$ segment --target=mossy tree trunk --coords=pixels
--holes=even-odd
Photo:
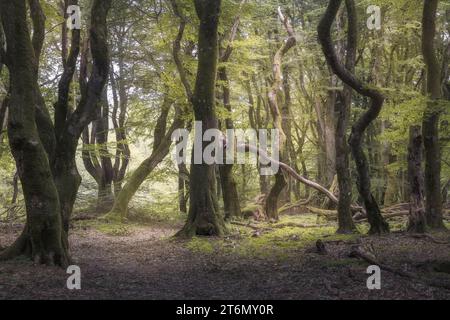
[[[352,94],[352,88],[345,84],[342,94],[338,95],[338,100],[336,106],[336,126],[335,139],[336,159],[335,163],[339,189],[338,218],[338,233],[355,233],[356,227],[353,220],[351,207],[352,203],[352,185],[350,169],[350,150],[348,145],[346,132],[348,127],[351,112]],[[355,4],[353,0],[346,0],[346,5],[348,20],[348,26],[346,58],[346,68],[353,73],[355,69],[355,65],[357,48],[357,21],[355,13]]]
[[[427,224],[426,220],[424,200],[423,177],[422,163],[423,145],[423,141],[420,126],[411,126],[410,131],[408,153],[408,179],[409,181],[408,186],[410,198],[410,210],[408,227],[408,231],[414,233],[425,233]]]
[[[219,165],[219,172],[222,195],[224,206],[225,219],[228,220],[234,217],[240,217],[241,215],[240,198],[237,189],[237,184],[233,175],[233,164],[226,164],[226,154],[224,160],[225,165]],[[230,82],[228,76],[228,71],[225,65],[221,65],[218,71],[218,77],[221,82],[223,103],[224,106],[231,116],[232,110],[231,99]],[[231,29],[228,44],[224,49],[221,45],[220,56],[220,63],[223,64],[229,62],[233,49],[232,45],[237,33],[240,22],[240,17],[237,15]],[[234,124],[230,115],[225,121],[225,129],[234,129]]]
[[[195,0],[195,8],[200,21],[198,43],[198,67],[195,88],[191,100],[194,108],[195,120],[202,122],[202,132],[196,132],[196,135],[201,135],[200,139],[194,139],[201,141],[205,131],[209,129],[218,129],[218,124],[215,111],[215,91],[219,53],[218,46],[218,30],[221,7],[221,0]],[[193,160],[190,172],[190,205],[187,222],[182,230],[177,235],[181,237],[191,237],[196,235],[213,236],[222,236],[226,231],[223,217],[218,212],[214,183],[216,183],[215,174],[215,166],[204,163],[196,165]],[[202,153],[207,144],[203,142],[200,149]],[[194,152],[192,158],[194,159]]]
[[[27,223],[22,234],[12,246],[2,254],[2,258],[11,258],[25,253],[41,263],[64,265],[69,262],[68,243],[69,221],[81,179],[76,166],[75,157],[79,139],[83,130],[95,117],[96,108],[108,76],[109,59],[106,32],[106,18],[112,0],[94,0],[92,6],[90,36],[93,65],[89,81],[82,88],[82,97],[74,112],[69,112],[69,89],[76,67],[79,52],[80,30],[73,30],[71,47],[69,55],[63,54],[64,71],[58,86],[58,100],[55,105],[55,123],[53,124],[39,89],[38,80],[39,58],[45,34],[45,16],[38,0],[29,0],[33,29],[33,37],[31,42],[27,22],[27,12],[25,1],[5,1],[0,1],[1,7],[2,21],[7,39],[7,63],[11,79],[11,92],[15,95],[8,129],[10,138],[11,148],[15,157],[25,198],[27,214]],[[77,4],[78,0],[67,0],[63,5]],[[63,27],[63,41],[66,31]],[[13,107],[15,116],[11,116]]]
[[[237,189],[237,184],[234,178],[233,173],[233,164],[225,164],[219,166],[220,181],[222,189],[222,194],[224,205],[225,220],[228,220],[234,217],[240,217],[241,215],[240,201]],[[222,86],[223,94],[223,100],[225,108],[230,112],[232,111],[230,96],[229,82],[226,67],[219,68],[219,79],[223,82]],[[226,129],[234,129],[233,119],[229,118],[225,120],[225,125]]]
[[[423,120],[423,135],[425,150],[425,179],[426,211],[427,223],[430,228],[437,229],[445,228],[443,221],[443,212],[441,186],[441,155],[439,139],[439,126],[440,112],[438,104],[438,100],[442,98],[441,73],[440,66],[435,47],[436,25],[436,17],[439,0],[428,0],[424,2],[422,28],[422,51],[427,70],[427,91],[429,100],[425,112]]]
[[[364,202],[370,226],[369,234],[380,234],[389,232],[389,226],[382,216],[379,206],[372,193],[371,186],[371,181],[368,162],[362,146],[364,135],[367,129],[374,120],[376,120],[381,111],[384,101],[384,97],[377,89],[371,88],[358,79],[340,62],[335,50],[331,36],[331,28],[343,0],[330,0],[327,9],[318,26],[318,34],[321,45],[327,61],[335,74],[346,84],[362,95],[369,98],[371,102],[369,109],[361,115],[353,125],[349,143],[356,165],[358,176],[357,185],[359,193]],[[352,14],[356,14],[355,10]]]
[[[109,106],[106,89],[105,87],[102,97],[100,105],[97,110],[97,119],[92,124],[91,132],[89,132],[89,127],[86,127],[82,134],[83,148],[82,156],[85,168],[97,183],[98,194],[97,199],[97,212],[102,213],[106,213],[111,210],[114,202],[114,197],[112,188],[114,175],[113,167],[107,144],[109,134]]]
[[[67,252],[63,245],[62,238],[63,233],[58,194],[52,175],[48,157],[40,138],[35,120],[35,107],[37,103],[37,63],[35,53],[30,40],[30,33],[27,23],[27,12],[25,0],[13,1],[1,0],[0,5],[1,19],[6,38],[7,47],[6,62],[10,74],[11,92],[9,111],[8,132],[11,150],[15,159],[23,189],[26,206],[27,218],[27,225],[23,233],[15,243],[1,255],[0,259],[10,258],[27,253],[36,263],[54,264],[63,266],[68,263]]]
[[[142,184],[159,164],[166,158],[170,151],[170,147],[172,143],[172,135],[174,131],[182,127],[184,123],[180,110],[177,107],[176,112],[175,119],[170,128],[166,130],[168,116],[172,102],[166,96],[166,98],[163,104],[161,113],[158,119],[156,127],[154,131],[154,140],[153,151],[150,157],[143,161],[140,165],[127,180],[127,182],[122,188],[115,200],[111,212],[107,214],[105,218],[108,220],[126,220],[128,213],[128,207],[130,202]]]

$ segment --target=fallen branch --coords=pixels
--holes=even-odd
[[[290,222],[292,223],[282,223],[273,225],[274,228],[291,228],[289,227],[296,228],[319,228],[332,226],[329,224],[318,224],[312,225],[296,223]]]
[[[292,204],[287,204],[280,208],[279,210],[279,214],[280,214],[286,211],[303,206],[305,206],[309,204],[312,200],[313,196],[311,194],[310,197],[306,200],[302,200]]]
[[[381,263],[375,258],[371,257],[367,254],[359,247],[354,249],[353,249],[349,255],[349,257],[354,258],[359,258],[367,262],[371,265],[376,265],[381,269],[397,275],[402,277],[417,281],[417,282],[421,282],[433,287],[443,288],[449,290],[450,290],[450,283],[441,280],[437,281],[425,279],[421,278],[414,274],[400,270],[394,268],[387,265]]]
[[[282,169],[288,174],[303,184],[316,190],[323,194],[330,199],[333,203],[338,204],[339,200],[336,196],[326,188],[319,184],[304,177],[299,174],[290,166],[271,157],[263,150],[257,147],[247,144],[238,144],[237,147],[238,150],[245,150],[245,152],[249,152],[259,156],[261,160],[264,160],[278,166]],[[351,208],[353,212],[364,212],[365,210],[359,206],[353,205]],[[226,143],[226,139],[224,138],[224,139]]]
[[[234,225],[246,227],[250,228],[256,231],[273,231],[273,229],[272,228],[264,227],[248,224],[237,222],[231,222],[232,225]]]

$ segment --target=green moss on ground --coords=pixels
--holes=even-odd
[[[280,228],[275,226],[290,224],[314,225],[316,220],[316,215],[303,215],[301,216],[282,216],[279,222],[272,224],[264,222],[252,222],[251,225],[256,225],[260,228],[259,232],[244,226],[231,225],[229,228],[232,234],[229,238],[194,238],[187,243],[186,247],[193,252],[209,254],[216,252],[235,254],[239,256],[257,258],[272,258],[283,260],[293,253],[304,249],[313,246],[317,240],[326,238],[327,241],[352,241],[360,235],[336,235],[337,226],[333,225],[322,227],[305,228],[294,226],[289,226]]]

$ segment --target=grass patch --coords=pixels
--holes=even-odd
[[[206,238],[198,237],[194,237],[187,243],[186,247],[190,250],[195,253],[210,254],[214,253],[215,249],[213,244],[213,240]]]
[[[246,227],[233,225],[230,226],[231,236],[223,239],[213,238],[196,237],[192,239],[187,243],[186,247],[193,252],[207,254],[211,254],[218,251],[231,254],[236,254],[243,257],[266,258],[271,257],[282,260],[286,258],[294,252],[313,245],[318,239],[325,238],[332,240],[346,240],[351,239],[354,235],[335,235],[336,227],[334,226],[313,228],[303,228],[292,226],[277,228],[276,226],[281,224],[294,223],[306,225],[314,225],[316,220],[316,215],[305,215],[303,216],[283,216],[277,224],[271,224],[264,222],[257,223],[262,231],[260,235],[254,236],[254,231]]]
[[[81,221],[76,224],[77,229],[93,229],[97,231],[106,235],[111,236],[123,237],[128,236],[132,234],[134,225],[130,224],[125,224],[118,222],[106,222],[99,220],[88,220],[84,221]]]

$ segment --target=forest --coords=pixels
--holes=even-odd
[[[450,0],[0,0],[0,299],[289,300],[450,299]],[[247,312],[267,312],[271,308],[248,308]]]

